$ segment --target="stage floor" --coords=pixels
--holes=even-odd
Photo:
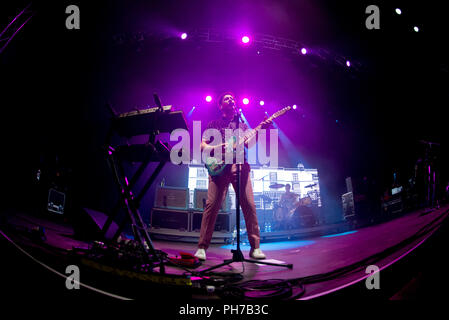
[[[449,205],[433,210],[418,210],[383,223],[349,231],[343,233],[288,241],[265,243],[261,243],[261,248],[265,253],[268,259],[262,261],[293,264],[293,268],[289,269],[281,267],[239,262],[214,270],[220,272],[242,273],[243,281],[254,280],[279,279],[290,279],[301,278],[324,274],[362,262],[350,272],[318,282],[307,284],[305,294],[299,298],[307,300],[333,292],[363,280],[367,277],[366,268],[369,264],[374,264],[383,270],[415,249],[436,231],[435,226],[447,217]],[[87,248],[88,243],[73,239],[74,231],[69,225],[22,214],[9,215],[8,224],[30,228],[37,225],[46,227],[47,246],[68,250],[77,247]],[[225,260],[232,257],[231,251],[236,245],[212,244],[207,251],[207,260],[199,267],[194,270],[199,271],[221,263]],[[182,251],[192,253],[196,252],[196,244],[157,240],[153,242],[155,248],[164,251],[170,256],[176,256]],[[170,274],[182,274],[186,271],[175,267],[167,266],[166,272]],[[241,249],[245,257],[248,257],[249,247],[244,245]]]

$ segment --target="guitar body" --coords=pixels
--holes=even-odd
[[[225,170],[228,165],[221,160],[216,159],[218,158],[212,157],[208,157],[206,160],[205,167],[207,168],[209,175],[213,177],[216,176],[220,176]],[[234,148],[236,142],[236,138],[235,137],[231,137],[227,142],[226,152],[233,152],[233,146]]]
[[[210,157],[206,159],[205,167],[207,168],[209,175],[213,177],[215,176],[219,176],[223,173],[226,168],[228,164],[223,163],[223,161],[219,161],[215,158],[214,157]]]

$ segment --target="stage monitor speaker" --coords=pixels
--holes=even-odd
[[[219,213],[217,216],[216,222],[215,224],[214,231],[225,232],[230,232],[232,231],[231,220],[231,214],[227,213]],[[203,214],[202,212],[193,212],[192,215],[192,222],[191,227],[192,225],[191,231],[198,232],[200,231]]]
[[[200,210],[200,211],[204,210],[204,209],[206,205],[208,189],[195,189],[194,192],[194,199],[193,204],[194,210]],[[228,193],[226,193],[226,195],[220,209],[221,212],[227,212],[229,209],[230,205],[230,201]]]
[[[174,229],[182,231],[190,231],[190,212],[185,210],[176,210],[157,208],[153,208],[151,212],[150,222],[150,226],[157,229],[159,228]]]
[[[156,189],[155,202],[154,207],[158,208],[173,209],[179,209],[184,210],[188,209],[189,201],[189,188],[169,187],[159,187]]]
[[[114,235],[118,229],[118,226],[113,220],[104,237],[103,238],[102,229],[108,217],[105,213],[91,209],[87,208],[83,208],[80,213],[74,218],[74,222],[75,236],[80,239],[87,240],[100,240],[104,239],[111,240]],[[122,232],[121,237],[123,238],[125,237]]]

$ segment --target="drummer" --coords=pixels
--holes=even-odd
[[[290,184],[286,184],[285,189],[286,192],[281,196],[279,203],[279,205],[288,209],[289,210],[291,210],[297,204],[298,200],[298,195],[292,192],[290,192],[291,188],[291,186]]]

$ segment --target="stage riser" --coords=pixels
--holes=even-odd
[[[352,230],[352,226],[347,223],[340,223],[335,225],[319,226],[309,228],[295,229],[286,231],[272,232],[260,232],[261,243],[267,242],[289,240],[295,240],[318,237],[331,234],[338,234]],[[172,229],[162,228],[150,228],[150,234],[153,239],[174,241],[181,242],[188,242],[197,243],[199,239],[200,233],[198,232],[181,231]],[[233,238],[231,232],[220,232],[214,231],[211,243],[220,244],[227,244],[232,243]],[[247,237],[244,233],[241,238],[243,242],[247,242]]]
[[[172,210],[161,208],[153,208],[150,217],[150,225],[152,229],[157,229],[159,228],[172,230],[190,232],[199,232],[201,225],[203,211]],[[215,225],[215,231],[224,232],[232,232],[235,223],[233,223],[231,214],[227,213],[219,213]]]

